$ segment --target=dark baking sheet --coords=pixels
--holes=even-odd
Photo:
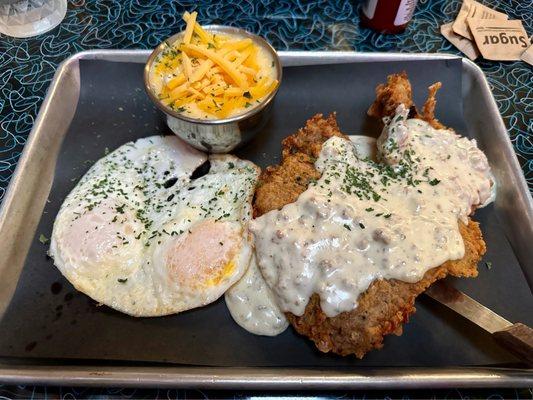
[[[362,360],[319,353],[310,342],[297,336],[291,329],[276,338],[259,337],[248,333],[234,323],[222,299],[212,305],[173,316],[157,318],[135,318],[124,315],[104,306],[99,307],[85,295],[75,291],[46,256],[48,246],[38,240],[41,233],[50,238],[54,218],[64,198],[94,161],[103,156],[107,148],[113,149],[128,141],[155,134],[170,134],[161,113],[155,110],[142,89],[142,64],[81,60],[81,92],[77,111],[64,141],[56,169],[54,183],[14,296],[0,323],[0,356],[161,362],[218,366],[438,366],[502,364],[514,362],[514,358],[498,348],[487,334],[443,307],[422,296],[417,303],[417,312],[407,324],[401,337],[387,337],[383,351],[372,351]],[[279,161],[280,140],[293,132],[315,113],[337,111],[340,126],[344,133],[377,135],[377,126],[365,117],[365,111],[374,98],[374,87],[385,79],[387,74],[405,69],[409,73],[417,103],[422,104],[428,85],[438,78],[444,85],[438,97],[438,116],[444,124],[465,132],[466,124],[462,112],[461,89],[461,60],[378,62],[337,65],[293,67],[284,68],[284,79],[274,107],[273,117],[264,132],[236,154],[264,166]],[[533,300],[530,289],[498,222],[492,207],[478,211],[476,219],[481,222],[488,248],[485,260],[492,263],[491,269],[480,263],[480,277],[474,280],[455,280],[458,287],[510,320],[533,324]]]

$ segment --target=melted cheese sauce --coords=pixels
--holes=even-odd
[[[267,284],[258,268],[255,257],[252,257],[248,270],[239,282],[238,282],[227,291],[225,295],[225,302],[234,320],[242,327],[248,331],[257,335],[274,336],[283,332],[288,326],[288,322],[284,314],[277,305],[275,295]]]
[[[408,282],[415,282],[421,279],[426,271],[448,261],[464,257],[464,244],[458,228],[458,220],[467,223],[467,218],[474,208],[490,202],[493,195],[494,183],[486,157],[477,147],[475,141],[464,138],[449,130],[436,130],[423,120],[407,119],[407,110],[400,106],[395,117],[389,121],[377,143],[377,162],[358,152],[353,143],[341,138],[330,138],[324,145],[315,166],[323,175],[294,202],[251,221],[251,230],[255,236],[257,260],[264,278],[277,297],[277,303],[283,311],[302,316],[312,294],[317,293],[320,297],[322,310],[329,318],[356,308],[358,296],[377,279],[397,279]]]

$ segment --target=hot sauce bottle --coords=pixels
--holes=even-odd
[[[394,34],[403,32],[413,15],[418,0],[364,0],[361,10],[361,21],[362,25],[382,33]]]

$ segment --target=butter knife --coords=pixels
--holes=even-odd
[[[498,344],[513,354],[521,360],[531,366],[533,365],[533,329],[528,326],[521,323],[512,323],[481,304],[444,281],[438,281],[431,286],[426,290],[425,294],[456,312],[485,330],[491,334]]]

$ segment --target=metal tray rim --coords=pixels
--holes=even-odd
[[[437,388],[528,387],[533,386],[533,370],[522,369],[465,367],[461,368],[358,368],[338,370],[279,368],[273,368],[175,367],[154,367],[150,366],[136,367],[110,366],[70,366],[66,368],[61,366],[11,366],[0,363],[0,380],[6,383],[87,386],[138,387],[149,387],[223,389],[233,388],[246,389],[405,389]]]
[[[522,369],[481,367],[415,368],[411,367],[395,368],[360,368],[336,370],[331,369],[257,368],[230,368],[158,366],[131,366],[41,365],[37,362],[25,364],[11,362],[5,358],[0,358],[0,382],[15,383],[83,386],[172,387],[275,389],[305,388],[312,389],[385,389],[468,387],[533,387],[533,369]],[[58,68],[47,93],[0,208],[0,232],[7,222],[9,213],[18,211],[15,198],[21,184],[23,172],[27,167],[49,109],[60,88],[61,81],[81,59],[125,60],[133,57],[140,62],[150,54],[150,50],[90,50],[77,53],[63,61]],[[348,58],[355,62],[399,60],[450,59],[458,56],[450,54],[364,53],[348,51],[336,52],[322,51],[318,52],[280,51],[282,59],[310,59],[319,56],[329,63]],[[497,130],[507,132],[482,70],[470,60],[463,58],[462,62],[479,79],[484,95],[490,99],[491,112],[499,116]],[[522,173],[519,177],[519,191],[524,197],[529,219],[533,222],[533,200],[527,195],[528,191],[525,179]],[[516,169],[521,170],[509,138],[504,145],[515,155],[511,162]]]

